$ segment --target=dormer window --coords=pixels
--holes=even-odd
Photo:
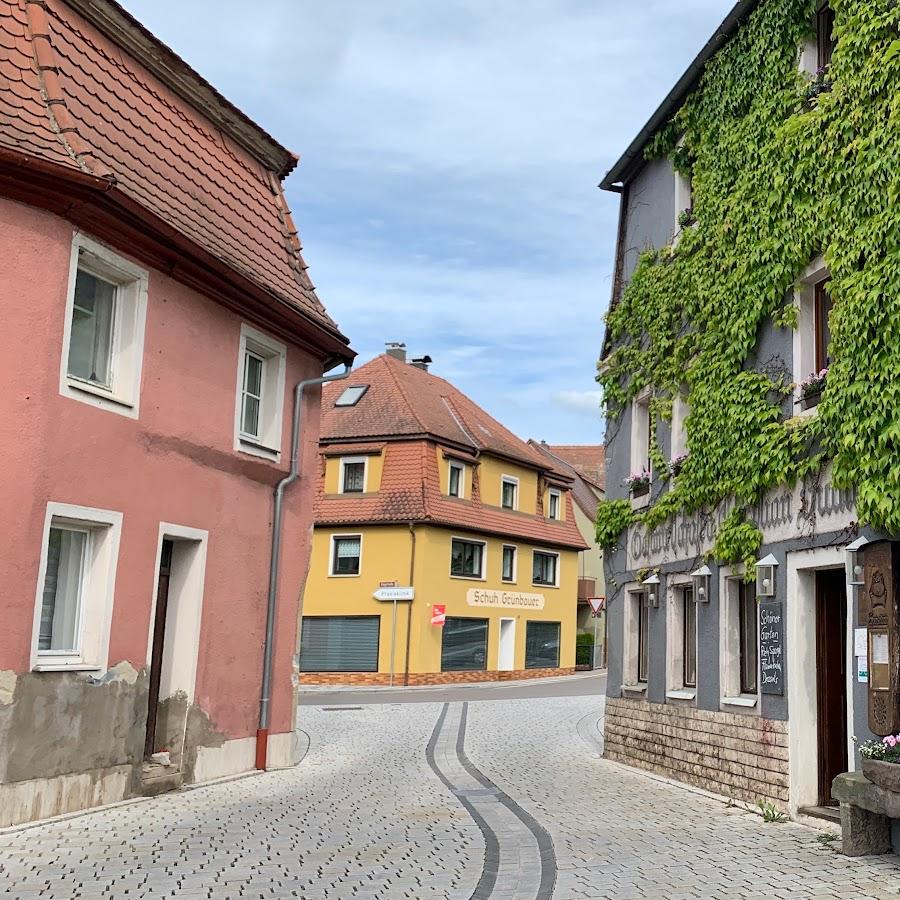
[[[836,43],[834,35],[835,14],[827,2],[819,7],[817,14],[816,29],[817,51],[817,64],[819,70],[825,70],[830,66]]]
[[[340,493],[364,493],[366,485],[366,458],[343,458],[341,462]]]
[[[515,510],[518,508],[518,479],[508,476],[503,476],[501,486],[501,505],[504,509]]]
[[[558,521],[560,518],[560,511],[561,495],[559,490],[552,489],[549,491],[548,504],[548,515],[549,519]]]
[[[448,494],[450,497],[463,498],[465,495],[465,466],[461,463],[451,461],[449,464],[449,471]]]

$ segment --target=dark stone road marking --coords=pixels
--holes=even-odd
[[[551,837],[539,822],[496,785],[469,760],[465,752],[465,743],[468,703],[464,701],[459,712],[455,743],[451,740],[454,725],[446,721],[457,713],[448,702],[444,704],[426,749],[427,763],[440,780],[457,798],[481,830],[485,841],[485,855],[482,874],[470,900],[488,900],[496,890],[505,896],[531,900],[550,900],[556,882],[557,872],[556,856]],[[528,863],[522,865],[522,851],[530,851],[538,862],[528,872]],[[515,886],[509,887],[508,879],[515,879]]]

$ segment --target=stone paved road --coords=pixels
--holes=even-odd
[[[856,860],[840,856],[807,828],[792,824],[764,825],[759,817],[600,759],[597,750],[600,703],[590,696],[477,699],[497,696],[493,689],[444,704],[428,693],[419,703],[393,704],[390,692],[361,707],[332,708],[335,694],[321,695],[322,705],[303,708],[303,725],[311,746],[299,768],[187,791],[0,836],[0,896],[62,898],[156,897],[211,898],[482,898],[544,900],[656,898],[805,897],[894,898],[900,896],[900,866],[896,857]]]

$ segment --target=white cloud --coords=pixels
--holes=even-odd
[[[730,8],[733,0],[644,0],[288,0],[190,0],[124,0],[126,6],[240,107],[301,156],[301,167],[286,186],[320,296],[365,359],[383,349],[384,340],[405,340],[414,354],[431,353],[436,373],[446,375],[517,432],[563,443],[602,440],[594,373],[610,286],[618,200],[595,187]]]

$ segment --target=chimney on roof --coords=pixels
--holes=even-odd
[[[411,361],[411,365],[426,372],[429,370],[429,366],[433,361],[430,356],[427,355],[420,358],[416,358]]]
[[[386,354],[391,357],[405,363],[406,361],[406,343],[393,342],[386,342]]]

